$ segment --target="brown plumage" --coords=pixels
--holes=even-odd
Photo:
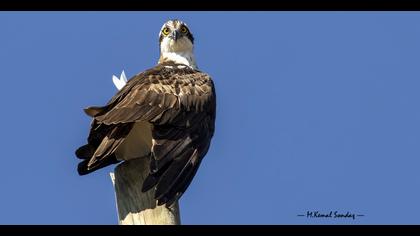
[[[76,151],[76,156],[84,160],[78,166],[79,175],[84,175],[103,167],[132,157],[124,157],[130,148],[132,155],[139,153],[144,154],[151,159],[150,172],[143,185],[143,192],[155,187],[155,197],[159,204],[171,204],[181,196],[190,184],[203,158],[208,150],[215,126],[216,101],[215,90],[211,78],[206,74],[192,68],[172,62],[164,62],[131,78],[123,88],[103,107],[92,107],[85,109],[85,113],[93,117],[87,144],[81,147]]]

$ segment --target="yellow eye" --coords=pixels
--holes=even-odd
[[[181,33],[187,33],[188,31],[188,29],[184,26],[182,26],[181,29]]]
[[[162,30],[162,32],[164,35],[168,35],[169,33],[169,29],[170,28],[166,27]]]

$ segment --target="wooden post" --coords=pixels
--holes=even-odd
[[[159,206],[156,205],[156,200],[154,200],[154,188],[144,193],[141,191],[142,185],[148,173],[149,162],[148,158],[140,158],[122,162],[115,169],[115,174],[111,172],[111,177],[114,187],[116,195],[116,202],[118,214],[118,220],[120,225],[179,225],[180,223],[179,207],[178,202],[173,203],[168,209],[165,205]]]

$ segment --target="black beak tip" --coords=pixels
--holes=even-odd
[[[177,31],[173,31],[171,35],[171,38],[175,40],[176,42],[180,37],[180,33]]]

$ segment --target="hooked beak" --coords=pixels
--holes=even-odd
[[[170,38],[171,38],[175,41],[177,41],[179,39],[181,35],[178,31],[179,30],[176,30],[172,32],[170,36]]]

